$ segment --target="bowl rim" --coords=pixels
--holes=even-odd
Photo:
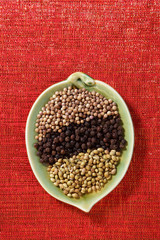
[[[120,182],[121,182],[125,175],[130,165],[130,163],[132,159],[134,147],[135,140],[134,127],[131,115],[127,105],[119,93],[113,88],[108,84],[104,82],[99,80],[95,80],[95,83],[98,83],[103,86],[109,88],[112,92],[117,94],[118,98],[120,98],[128,113],[129,119],[132,127],[131,132],[132,130],[132,143],[130,155],[130,159],[128,160],[126,169],[122,172],[122,174],[118,179],[114,186],[109,192],[102,194],[102,196],[94,201],[94,202],[87,207],[86,208],[79,206],[73,202],[74,203],[67,202],[66,200],[62,200],[61,197],[53,196],[53,195],[46,186],[45,187],[42,180],[41,182],[41,178],[38,175],[32,163],[31,156],[29,148],[29,136],[28,138],[29,132],[29,121],[31,117],[33,111],[38,102],[44,94],[56,86],[60,85],[67,80],[63,80],[50,86],[41,93],[37,98],[33,104],[29,112],[26,123],[25,132],[25,141],[27,152],[28,159],[32,170],[35,176],[39,183],[48,194],[57,199],[63,202],[76,207],[80,209],[85,212],[89,212],[94,205],[106,196],[115,189]]]

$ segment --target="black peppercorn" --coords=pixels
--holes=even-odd
[[[108,132],[107,134],[106,132],[106,137],[109,139],[111,136],[112,135]]]
[[[70,140],[74,140],[75,139],[75,135],[73,133],[70,138],[72,139]]]
[[[55,155],[56,153],[56,151],[52,151],[52,155]]]
[[[63,137],[59,137],[59,142],[63,142],[64,140],[64,138]]]
[[[56,154],[55,157],[56,160],[58,160],[60,156],[59,154]]]
[[[71,141],[70,144],[72,146],[76,145],[75,144],[75,141]]]
[[[63,155],[65,155],[65,150],[63,148],[60,153]]]
[[[91,120],[91,125],[96,125],[96,120],[92,119],[94,120]]]
[[[89,148],[92,146],[91,142],[87,142],[88,149]]]
[[[110,122],[113,126],[114,125],[116,121],[113,119],[111,119]]]
[[[43,141],[39,141],[38,144],[40,146],[44,145],[43,144]]]
[[[42,152],[43,151],[43,147],[41,145],[38,149],[39,152]]]
[[[75,147],[78,148],[79,148],[80,144],[77,142],[76,141]]]
[[[54,158],[53,157],[49,157],[49,159],[48,159],[50,164],[53,164],[54,162]]]
[[[87,127],[90,127],[90,123],[86,121],[84,125]]]
[[[66,136],[70,136],[72,132],[69,130],[66,131]]]
[[[56,149],[56,145],[54,144],[52,144],[52,149],[55,150]]]
[[[123,128],[120,124],[120,126],[118,126],[117,130],[123,130]]]
[[[91,140],[92,143],[96,143],[96,138],[92,137]]]
[[[117,132],[119,136],[122,135],[123,135],[123,131],[121,130],[120,130]]]
[[[103,133],[107,133],[108,132],[108,128],[103,128]]]
[[[110,133],[113,129],[113,126],[111,124],[109,127],[109,128]]]
[[[48,132],[46,135],[46,138],[50,138],[50,134]]]
[[[103,127],[98,126],[97,128],[97,132],[101,132],[102,128]]]
[[[98,138],[102,138],[102,134],[99,132],[98,131],[97,136]]]
[[[56,143],[60,142],[59,141],[57,137],[55,138],[54,138],[53,142]]]
[[[76,136],[75,140],[78,141],[80,140],[80,137],[78,136]]]
[[[60,132],[60,137],[64,138],[65,137],[65,133],[63,131],[61,134]]]
[[[70,141],[70,139],[68,135],[66,138],[65,136],[65,141],[68,142]]]
[[[91,131],[90,134],[91,136],[95,136],[96,132],[95,131]]]
[[[40,164],[41,163],[45,162],[43,160],[43,158],[40,158],[39,162],[40,160]]]
[[[84,144],[82,144],[81,147],[84,151],[86,149],[86,145]]]
[[[68,142],[66,142],[65,147],[65,148],[69,149],[67,148],[70,148],[70,143]]]
[[[41,152],[37,151],[36,155],[39,156],[41,156]]]
[[[121,141],[123,138],[123,136],[119,136],[118,139]]]
[[[50,148],[46,148],[45,151],[45,152],[49,153],[50,152]]]
[[[117,133],[112,133],[112,137],[116,139],[118,135]]]
[[[115,123],[113,127],[116,129],[118,127],[118,123],[116,123],[116,125]]]
[[[51,143],[52,144],[49,140],[46,144],[46,147],[51,147]]]
[[[110,140],[111,144],[112,145],[113,145],[118,141],[116,139],[112,139]]]
[[[39,144],[37,143],[35,143],[34,146],[37,150],[39,146]]]
[[[98,118],[97,122],[99,123],[103,122],[101,121],[103,120]],[[95,120],[92,121],[94,121],[93,125],[96,124]]]
[[[122,149],[124,148],[124,144],[120,143],[119,147]]]
[[[82,134],[86,131],[85,130],[82,126],[82,129],[81,127],[79,132]]]
[[[57,153],[58,151],[59,153],[61,149],[58,145],[56,148]]]

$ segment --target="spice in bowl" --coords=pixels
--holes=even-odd
[[[112,175],[116,174],[117,169],[116,167],[120,159],[121,151],[125,148],[126,142],[124,135],[124,131],[118,108],[116,103],[110,99],[107,99],[99,93],[94,91],[90,92],[85,89],[80,89],[69,87],[59,91],[55,92],[46,105],[42,109],[37,116],[35,132],[38,134],[34,137],[37,141],[34,146],[37,150],[37,154],[40,158],[40,162],[50,164],[48,170],[50,173],[50,178],[54,185],[60,188],[68,197],[79,198],[84,194],[99,190],[111,179]]]

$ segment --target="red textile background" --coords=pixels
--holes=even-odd
[[[1,32],[0,39],[1,48],[0,61],[0,95],[1,99],[0,126],[1,141],[0,148],[1,165],[0,196],[0,239],[12,239],[62,239],[66,240],[71,239],[97,240],[110,239],[117,240],[128,239],[160,239],[159,218],[160,203],[159,192],[160,187],[159,180],[159,149],[160,125],[159,110],[160,84],[158,71],[160,66],[159,61],[159,42],[160,26],[159,22],[160,4],[158,0],[153,1],[135,0],[130,1],[120,0],[81,1],[75,0],[71,1],[27,0],[0,0],[0,28]],[[46,193],[37,181],[30,167],[25,148],[25,127],[27,116],[32,105],[40,93],[52,84],[65,79],[72,73],[78,71],[82,71],[95,78],[106,82],[117,90],[125,100],[130,110],[133,119],[135,130],[135,146],[133,158],[127,174],[115,190],[94,206],[89,213],[85,213],[71,206],[58,201]]]

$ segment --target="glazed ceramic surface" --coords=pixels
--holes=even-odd
[[[33,171],[37,179],[41,185],[50,195],[59,200],[74,206],[86,212],[90,211],[94,204],[107,195],[118,185],[124,176],[129,166],[132,156],[134,144],[134,132],[132,120],[127,106],[121,96],[110,86],[105,83],[98,80],[95,80],[83,73],[79,72],[74,73],[66,80],[53,85],[45,90],[37,99],[33,105],[28,116],[26,127],[26,144],[27,152],[30,164]],[[70,86],[74,85],[79,88],[85,88],[90,91],[96,91],[100,93],[108,99],[110,98],[117,103],[125,131],[125,138],[128,143],[126,148],[123,152],[120,163],[117,168],[117,173],[105,186],[101,191],[96,192],[84,195],[80,199],[76,199],[70,198],[63,194],[63,192],[50,181],[49,175],[47,171],[47,167],[43,165],[39,162],[39,158],[36,154],[36,149],[34,148],[35,138],[35,127],[36,117],[39,112],[44,105],[48,102],[50,97],[54,94],[55,91],[59,91],[66,87]]]

